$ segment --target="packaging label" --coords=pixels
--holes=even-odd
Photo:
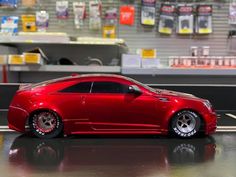
[[[141,51],[141,55],[143,59],[155,59],[156,57],[156,49],[142,49]]]
[[[134,25],[135,13],[135,7],[133,6],[121,6],[120,9],[120,24],[125,25],[132,25],[130,26]]]

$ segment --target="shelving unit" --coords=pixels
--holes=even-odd
[[[71,66],[53,65],[26,65],[22,66],[18,65],[20,66],[9,66],[9,71],[14,72],[57,72],[80,73],[119,73],[121,72],[121,70],[120,66]]]
[[[174,75],[172,76],[183,75],[187,75],[204,76],[209,76],[207,75],[215,76],[219,76],[217,75],[224,76],[236,76],[236,69],[185,69],[167,68],[122,68],[122,74],[127,75],[165,75],[169,76]]]

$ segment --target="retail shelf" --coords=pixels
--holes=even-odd
[[[185,69],[167,68],[122,68],[122,74],[129,75],[203,75],[201,76],[208,75],[218,75],[223,76],[232,75],[236,75],[236,69]]]
[[[13,72],[70,72],[87,73],[120,73],[121,71],[120,67],[118,66],[72,66],[54,65],[26,65],[22,66],[9,66],[9,70]]]
[[[0,44],[17,45],[22,45],[39,44],[56,45],[54,44],[61,45],[106,45],[121,45],[126,46],[125,41],[122,39],[114,39],[96,38],[80,37],[75,40],[77,41],[70,41],[70,40],[66,38],[67,39],[58,39],[56,38],[57,36],[39,36],[36,35],[37,39],[36,37],[35,39],[29,36],[25,37],[19,36],[14,36],[9,38],[3,39],[0,35]]]

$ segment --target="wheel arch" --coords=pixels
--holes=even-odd
[[[171,127],[170,126],[173,119],[177,114],[183,111],[191,111],[198,115],[201,120],[201,124],[200,129],[201,132],[205,132],[206,121],[205,120],[203,116],[198,110],[190,108],[182,108],[184,109],[180,109],[175,111],[170,114],[166,124],[167,126],[166,125],[169,134],[170,130]]]
[[[49,111],[55,113],[62,121],[63,123],[63,119],[62,116],[58,110],[57,109],[45,108],[37,108],[39,109],[35,109],[30,112],[28,118],[26,120],[25,125],[28,125],[30,119],[34,114],[44,111]]]

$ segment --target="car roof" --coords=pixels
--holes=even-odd
[[[128,80],[129,79],[125,77],[120,75],[110,74],[83,74],[81,75],[75,75],[64,77],[59,78],[45,81],[43,82],[37,83],[32,85],[33,87],[37,87],[38,86],[51,84],[64,82],[71,81],[84,78],[91,78],[89,79],[94,78],[115,78],[124,79]]]
[[[125,77],[120,75],[112,74],[80,74],[82,75],[77,75],[70,77],[67,78],[70,79],[74,79],[89,78],[105,78],[103,77],[107,78],[111,78],[124,79],[128,79]],[[65,80],[67,80],[66,77]]]

